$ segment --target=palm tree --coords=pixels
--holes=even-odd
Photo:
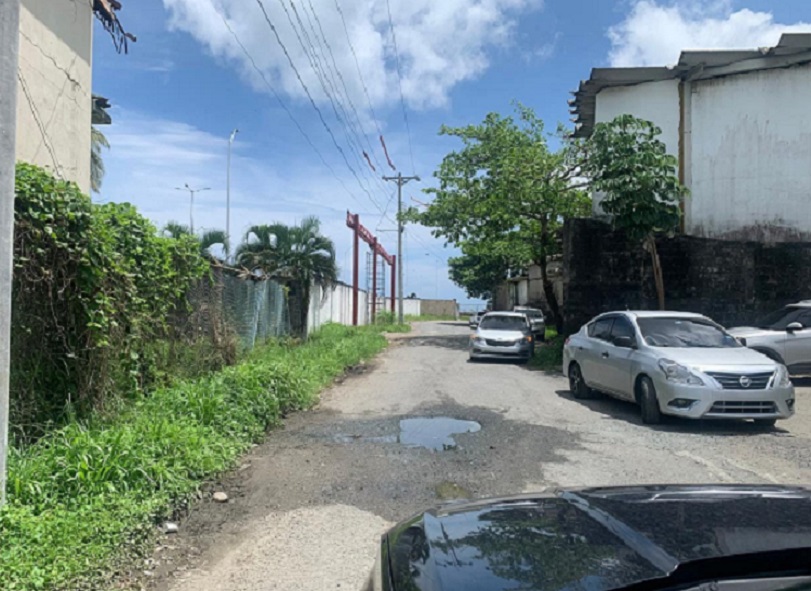
[[[281,242],[288,243],[289,228],[285,224],[278,223],[252,226],[246,231],[242,244],[237,247],[235,257],[236,263],[252,271],[257,271],[270,277],[278,266],[277,257],[277,245]]]
[[[180,223],[176,221],[170,221],[163,227],[163,234],[167,236],[172,238],[177,239],[183,236],[191,235],[191,232],[188,226]]]
[[[200,255],[211,262],[223,262],[223,260],[211,254],[210,248],[218,244],[222,244],[227,259],[228,254],[228,250],[225,231],[216,229],[204,231],[198,236],[192,234],[188,226],[175,221],[170,221],[163,227],[163,234],[174,239],[178,239],[184,236],[193,236],[199,243]]]
[[[337,270],[333,240],[320,234],[320,222],[317,217],[311,216],[306,218],[298,226],[289,226],[279,223],[268,225],[253,226],[246,232],[245,240],[236,251],[237,263],[246,267],[253,271],[260,271],[264,274],[290,286],[291,290],[298,296],[298,317],[296,321],[298,331],[306,334],[311,289],[312,285],[327,286],[337,281]]]
[[[210,251],[211,247],[220,244],[222,245],[224,254],[226,260],[228,257],[228,247],[225,230],[213,229],[211,230],[203,231],[200,236],[200,249],[202,257],[209,259],[210,262],[216,262],[221,263],[225,261],[213,255]]]
[[[92,191],[98,193],[100,190],[105,173],[105,169],[101,153],[103,148],[110,149],[110,144],[102,132],[98,130],[95,126],[91,126],[91,187]]]

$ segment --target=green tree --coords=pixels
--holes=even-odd
[[[211,247],[218,245],[222,245],[226,260],[229,254],[228,249],[227,237],[224,230],[214,229],[202,232],[199,238],[201,255],[213,262],[223,263],[223,259],[218,258],[211,253]]]
[[[433,234],[457,246],[468,244],[480,254],[486,249],[509,254],[503,261],[502,276],[511,268],[524,267],[533,263],[540,267],[546,301],[558,327],[562,330],[562,316],[547,269],[549,257],[561,251],[556,233],[565,219],[587,215],[591,202],[578,183],[580,143],[568,141],[560,151],[551,151],[543,124],[531,109],[518,104],[515,117],[503,117],[496,113],[489,113],[481,124],[455,128],[443,126],[439,134],[459,138],[463,144],[462,150],[448,153],[434,174],[439,186],[425,191],[435,196],[433,202],[422,212],[413,208],[404,213],[404,219],[433,228]],[[499,258],[490,258],[489,271],[494,279],[498,274],[492,266]],[[467,260],[456,266],[475,266],[475,260]],[[473,284],[462,284],[466,289]]]
[[[246,232],[242,242],[235,251],[236,263],[253,271],[261,272],[266,275],[271,275],[275,270],[278,264],[277,247],[279,240],[289,241],[289,228],[285,224],[278,223],[251,226]]]
[[[102,132],[98,130],[95,126],[91,126],[91,187],[92,191],[98,193],[101,189],[103,178],[105,174],[105,169],[102,154],[102,148],[110,149],[110,144]]]
[[[496,287],[506,279],[510,269],[519,269],[532,262],[532,250],[526,240],[511,240],[506,238],[518,238],[511,234],[495,244],[466,241],[460,244],[461,256],[449,258],[449,275],[452,281],[465,289],[468,296],[472,298],[488,300],[492,297]]]
[[[312,285],[327,286],[337,281],[337,270],[333,240],[320,234],[320,222],[317,217],[311,216],[304,219],[299,225],[289,226],[281,223],[253,226],[246,233],[244,242],[239,246],[236,252],[237,263],[253,271],[257,271],[288,285],[298,298],[299,308],[298,329],[306,333],[311,287]]]
[[[193,235],[189,227],[176,221],[170,221],[163,227],[163,233],[165,236],[177,239],[188,236],[192,237],[199,242],[199,251],[201,256],[211,262],[217,262],[221,263],[224,261],[211,254],[210,249],[218,244],[222,244],[226,257],[228,256],[228,248],[225,231],[216,229],[202,231],[199,236]]]
[[[590,178],[592,188],[605,194],[601,204],[603,211],[612,216],[614,226],[625,231],[630,239],[641,244],[644,250],[650,254],[660,310],[665,308],[665,292],[661,266],[654,237],[657,232],[671,232],[677,229],[680,221],[680,202],[687,194],[687,189],[680,184],[676,173],[678,161],[666,152],[666,146],[659,138],[662,130],[652,123],[626,114],[619,116],[610,122],[596,125],[587,147],[583,170]]]

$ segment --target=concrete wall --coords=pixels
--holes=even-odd
[[[595,123],[609,122],[621,114],[631,114],[638,118],[651,121],[662,129],[661,140],[666,144],[668,154],[678,156],[679,126],[680,115],[678,81],[674,80],[651,82],[631,86],[608,88],[598,93],[595,108]],[[597,192],[593,197],[595,215],[604,215],[599,205],[603,195]]]
[[[420,302],[420,315],[431,316],[456,316],[458,312],[458,306],[456,300],[442,300],[422,299]]]
[[[39,165],[51,170],[59,177],[76,182],[84,193],[90,192],[90,161],[92,30],[93,25],[92,2],[71,0],[22,0],[20,19],[20,43],[17,122],[17,159]]]
[[[323,289],[316,285],[311,289],[311,299],[308,317],[308,330],[312,331],[325,324],[330,322],[348,325],[352,325],[352,286],[340,283],[331,288]],[[368,323],[368,293],[360,289],[358,299],[359,310],[358,317],[358,325],[364,325]]]
[[[667,309],[702,313],[727,326],[750,324],[763,315],[788,303],[811,298],[811,243],[785,243],[769,244],[701,238],[681,235],[671,239],[660,238],[657,243],[663,270]],[[606,311],[630,309],[657,309],[657,299],[649,256],[636,244],[629,243],[624,234],[597,220],[573,220],[566,223],[564,229],[564,320],[567,334],[576,331],[593,316]]]
[[[811,91],[811,64],[792,68],[761,71],[692,83],[690,116],[691,140],[688,176],[692,195],[687,204],[686,229],[689,235],[767,241],[811,240],[811,119],[808,108]]]

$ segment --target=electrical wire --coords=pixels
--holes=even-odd
[[[386,0],[386,4],[389,24],[391,32],[395,54],[395,60],[400,98],[401,106],[407,132],[410,158],[412,169],[412,174],[416,174],[414,161],[410,127],[402,87],[402,75],[401,66],[395,31],[392,18],[390,4],[389,0]]]
[[[380,169],[382,165],[378,157],[376,152],[372,146],[372,141],[368,133],[364,132],[364,127],[357,109],[352,99],[344,78],[338,66],[331,46],[325,34],[319,17],[314,8],[311,0],[307,0],[308,5],[318,27],[320,34],[331,60],[333,68],[339,79],[346,98],[355,117],[356,122],[361,134],[366,140],[367,148]],[[354,51],[354,47],[350,48]]]
[[[269,81],[263,71],[259,68],[254,59],[228,22],[225,16],[218,13],[227,29],[250,62],[253,68],[260,76],[271,93],[309,145],[314,151],[322,162],[341,185],[348,195],[360,206],[362,206],[361,202],[355,194],[348,188],[346,184],[337,174],[334,168],[331,166],[284,102]]]
[[[316,112],[322,124],[345,163],[363,191],[366,193],[370,201],[380,209],[369,190],[364,186],[357,172],[350,163],[343,148],[340,146],[334,133],[326,121],[322,112],[315,102],[306,84],[303,80],[300,73],[294,63],[287,48],[282,41],[275,26],[270,19],[262,0],[256,0],[264,16],[266,22],[273,33],[278,44],[284,53],[300,84],[308,98],[311,105]]]
[[[340,5],[338,0],[334,0],[337,12],[340,16],[343,26],[348,44],[354,60],[358,74],[370,111],[374,123],[379,137],[383,135],[379,122],[373,107],[370,95],[363,76],[358,57],[350,36],[344,13]]]

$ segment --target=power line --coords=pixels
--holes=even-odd
[[[366,85],[355,49],[350,36],[344,14],[338,0],[334,0],[337,11],[341,18],[347,41],[355,63],[360,81],[369,107],[372,118],[377,130],[378,136],[382,136],[383,134],[377,117]]]
[[[298,121],[270,83],[264,73],[258,66],[253,57],[236,34],[228,22],[225,15],[219,14],[226,28],[233,37],[244,53],[250,62],[253,68],[260,76],[269,90],[309,145],[315,152],[321,161],[341,185],[347,193],[358,205],[362,206],[360,200],[352,193],[344,182],[337,174],[333,167],[327,161]]]
[[[402,87],[402,76],[400,60],[395,31],[391,14],[390,4],[389,0],[386,0],[387,13],[395,52],[395,59],[400,97],[401,106],[407,132],[410,158],[412,169],[412,174],[415,174],[415,167],[414,162],[410,128]]]
[[[332,130],[327,123],[320,108],[317,106],[309,90],[304,82],[287,49],[280,37],[276,28],[271,21],[262,0],[255,0],[260,8],[269,27],[273,33],[276,40],[286,57],[298,80],[308,98],[311,105],[316,112],[322,124],[330,136],[334,145],[341,155],[345,163],[355,178],[361,188],[367,195],[372,202],[379,206],[375,201],[368,189],[364,187],[357,173],[348,160],[345,152],[338,142]]]
[[[343,128],[345,137],[348,145],[358,158],[362,158],[360,154],[363,150],[357,140],[352,139],[350,126],[342,119],[339,109],[344,112],[344,116],[349,119],[341,101],[336,101],[328,87],[332,85],[324,71],[323,65],[315,50],[315,46],[311,40],[294,4],[291,0],[290,6],[298,23],[298,29],[294,22],[284,0],[278,0],[282,7],[287,17],[288,22],[309,62],[312,69],[315,74],[324,93],[329,101],[336,119]],[[367,191],[371,199],[378,209],[381,209],[378,203],[371,196],[371,192]],[[361,172],[367,171],[365,167],[361,165]],[[371,189],[367,179],[367,188]]]
[[[331,46],[325,34],[319,18],[314,8],[311,0],[307,0],[308,4],[317,24],[320,35],[323,40],[329,54],[333,69],[337,74],[346,97],[352,111],[354,113],[358,128],[361,134],[365,139],[371,155],[379,167],[382,168],[382,164],[378,158],[376,152],[372,146],[372,142],[368,135],[365,131],[360,116],[352,99],[344,78],[338,66]]]

